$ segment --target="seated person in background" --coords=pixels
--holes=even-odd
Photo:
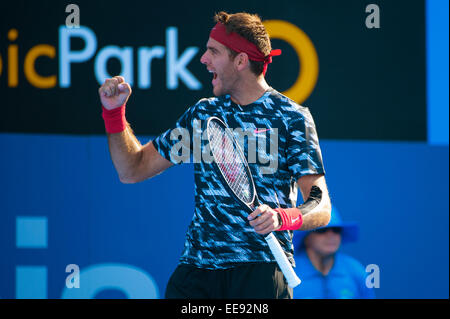
[[[358,237],[358,225],[355,223],[343,222],[336,208],[332,207],[331,219],[328,225],[308,232],[304,231],[298,231],[294,232],[293,242],[295,246],[294,258],[296,263],[296,271],[303,282],[293,290],[293,299],[370,299],[375,298],[374,289],[366,287],[366,278],[367,274],[364,266],[354,258],[342,253],[338,251],[342,243],[351,242],[355,242]]]

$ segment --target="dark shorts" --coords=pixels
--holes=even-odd
[[[179,264],[170,278],[166,288],[165,298],[170,299],[234,299],[257,298],[264,299],[292,299],[293,291],[289,288],[285,279],[281,271],[276,263],[254,263],[237,266],[235,268],[215,270],[200,269],[190,265],[183,264]]]

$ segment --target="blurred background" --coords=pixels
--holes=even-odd
[[[189,5],[180,1],[86,1],[66,1],[17,1],[0,3],[0,298],[161,298],[170,275],[176,266],[183,247],[185,232],[194,212],[193,164],[173,167],[155,178],[133,185],[121,184],[110,159],[97,90],[106,77],[122,74],[132,86],[133,92],[127,106],[127,118],[143,145],[171,126],[182,113],[201,98],[212,96],[211,75],[199,61],[205,48],[215,11],[259,13],[271,35],[273,48],[281,48],[284,54],[274,58],[266,77],[269,84],[311,110],[318,130],[332,201],[345,220],[357,221],[360,228],[360,240],[341,248],[365,265],[377,265],[380,272],[376,298],[449,298],[449,269],[448,22],[448,0],[386,0],[252,1],[198,1]]]

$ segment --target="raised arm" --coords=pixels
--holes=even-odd
[[[110,153],[113,163],[118,173],[120,181],[124,183],[136,183],[152,177],[162,172],[173,164],[161,156],[150,142],[143,146],[135,136],[130,126],[120,114],[124,114],[125,105],[131,93],[131,88],[129,84],[125,82],[123,77],[118,76],[106,80],[99,90],[100,99],[104,109],[104,116],[117,117],[109,120],[115,126],[112,130],[107,128],[111,132],[107,133]]]

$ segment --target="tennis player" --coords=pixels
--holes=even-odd
[[[262,235],[273,231],[294,267],[292,236],[294,230],[308,230],[327,225],[330,219],[331,205],[324,176],[325,172],[314,122],[308,109],[297,104],[268,85],[265,79],[268,64],[272,62],[272,57],[280,54],[280,50],[272,50],[269,37],[259,17],[253,14],[220,12],[214,16],[216,24],[211,31],[201,62],[211,74],[214,97],[202,99],[188,109],[172,127],[144,146],[137,140],[125,117],[125,105],[131,93],[130,85],[120,75],[106,80],[99,90],[111,157],[122,183],[136,183],[155,176],[180,161],[173,151],[180,129],[190,131],[190,150],[199,123],[204,122],[211,116],[218,116],[231,128],[241,128],[251,133],[244,147],[246,157],[251,151],[252,139],[264,140],[272,151],[266,156],[277,164],[275,168],[268,169],[261,161],[249,162],[250,167],[260,200],[264,203],[249,215],[243,207],[226,191],[210,163],[203,161],[194,162],[195,180],[195,208],[193,217],[187,231],[184,248],[177,267],[169,280],[165,294],[167,298],[292,298],[292,289],[288,287],[286,281]],[[303,204],[297,207],[297,190],[299,186],[303,199]],[[301,268],[296,272],[301,276]]]

